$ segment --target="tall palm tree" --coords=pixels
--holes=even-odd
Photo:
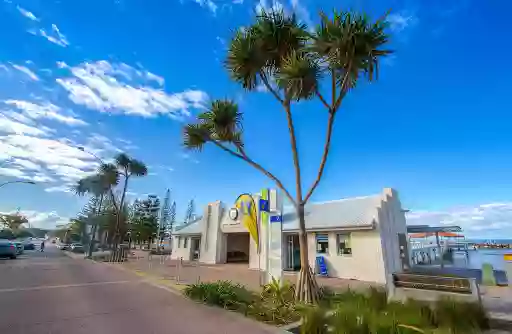
[[[146,176],[148,172],[147,166],[141,161],[130,157],[126,153],[121,153],[116,156],[113,163],[105,163],[100,166],[101,172],[108,181],[111,186],[110,192],[111,200],[117,214],[114,241],[114,245],[115,249],[121,241],[121,234],[119,230],[124,217],[122,213],[125,209],[125,200],[130,178],[133,177],[139,177]],[[117,201],[113,188],[118,185],[122,181],[122,187],[119,201]]]
[[[86,213],[89,217],[89,220],[92,224],[91,236],[89,240],[88,257],[91,257],[94,247],[94,240],[101,218],[105,196],[111,191],[111,184],[107,176],[101,172],[83,178],[77,182],[73,188],[73,191],[79,196],[83,196],[89,193],[92,197],[91,200],[88,204],[88,209]]]
[[[295,176],[295,196],[293,196],[278,178],[250,157],[244,147],[242,122],[243,116],[235,103],[229,100],[218,100],[211,103],[209,110],[199,115],[196,123],[189,124],[184,127],[184,144],[186,148],[201,150],[206,143],[211,143],[226,152],[248,163],[274,181],[294,206],[299,222],[299,234],[301,269],[298,275],[296,299],[307,302],[317,302],[319,289],[309,264],[305,220],[305,206],[321,180],[329,152],[335,117],[347,93],[356,86],[359,79],[364,78],[370,81],[377,77],[379,58],[392,52],[381,48],[388,42],[385,17],[372,22],[364,15],[348,12],[334,11],[331,17],[320,13],[320,23],[313,33],[309,33],[306,26],[298,21],[294,14],[285,15],[283,11],[262,11],[250,27],[236,32],[230,44],[225,64],[233,80],[250,92],[262,86],[277,100],[286,117],[289,133]],[[316,179],[307,192],[303,192],[299,154],[292,114],[292,102],[316,98],[327,111],[327,121],[326,138]],[[321,93],[321,83],[327,83],[330,100]]]

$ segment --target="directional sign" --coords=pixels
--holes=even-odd
[[[271,216],[270,219],[270,223],[282,223],[282,216],[280,215],[276,215],[278,216]]]
[[[260,199],[259,202],[260,211],[267,212],[269,212],[269,201],[264,199]]]

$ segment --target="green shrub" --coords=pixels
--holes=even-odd
[[[244,309],[254,301],[254,295],[243,286],[239,284],[235,284],[229,281],[219,281],[218,282],[191,284],[184,289],[184,293],[190,298],[211,305],[222,307],[228,309]]]
[[[261,297],[262,299],[270,302],[279,306],[285,306],[289,304],[294,302],[295,289],[293,285],[286,281],[282,282],[273,278],[271,282],[263,286]]]
[[[436,302],[434,306],[435,318],[437,325],[442,328],[448,328],[452,329],[454,333],[468,333],[480,329],[489,329],[489,319],[485,310],[478,302],[471,303],[469,302],[459,302],[452,299],[444,298]]]

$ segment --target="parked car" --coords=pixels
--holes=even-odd
[[[22,242],[20,241],[14,240],[13,239],[12,244],[13,242],[17,250],[17,255],[19,255],[23,254],[24,250],[24,246]]]
[[[84,251],[83,245],[82,245],[79,243],[74,243],[70,245],[70,248],[72,252],[81,253],[85,252]]]
[[[8,257],[12,259],[16,259],[17,255],[17,252],[16,245],[12,242],[8,240],[0,239],[0,257]]]
[[[58,248],[62,250],[68,250],[70,246],[70,245],[62,243],[61,243],[57,245],[57,249]]]
[[[34,250],[35,248],[35,246],[33,242],[31,241],[33,240],[28,239],[23,242],[23,246],[25,250]]]

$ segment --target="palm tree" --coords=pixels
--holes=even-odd
[[[105,174],[99,172],[97,173],[86,177],[78,181],[76,185],[73,187],[73,191],[79,196],[83,196],[87,194],[93,195],[88,204],[87,208],[85,208],[85,214],[89,216],[89,220],[92,224],[91,237],[89,241],[88,253],[88,257],[91,257],[94,247],[94,240],[101,218],[105,196],[111,191],[111,184]]]
[[[381,49],[388,41],[385,17],[372,22],[364,15],[348,12],[334,12],[331,18],[321,12],[321,21],[313,33],[309,33],[306,26],[298,22],[294,14],[285,15],[283,11],[262,11],[250,27],[237,31],[229,46],[227,58],[225,63],[231,77],[248,91],[253,91],[262,85],[277,100],[285,115],[288,126],[295,176],[295,198],[277,177],[250,157],[244,147],[242,121],[243,115],[236,104],[229,100],[218,100],[211,103],[209,110],[199,115],[196,123],[189,124],[184,127],[184,146],[190,149],[201,150],[206,143],[212,143],[222,150],[246,162],[267,176],[279,187],[294,206],[299,222],[299,235],[301,266],[297,282],[296,299],[306,302],[317,302],[319,295],[319,289],[309,264],[305,220],[305,206],[319,184],[323,174],[329,152],[335,117],[347,93],[354,88],[361,77],[371,81],[377,77],[379,58],[392,52]],[[316,179],[307,192],[303,192],[301,172],[292,108],[293,102],[316,98],[327,111],[326,139]],[[327,83],[328,95],[322,94],[320,83]],[[330,95],[330,101],[325,97]]]
[[[139,177],[146,176],[148,172],[147,166],[141,161],[130,157],[126,153],[121,153],[115,157],[114,163],[105,163],[100,166],[101,172],[108,181],[111,186],[110,193],[111,200],[117,215],[114,239],[113,239],[115,249],[121,241],[121,235],[119,229],[123,220],[122,213],[126,208],[125,202],[126,192],[128,188],[130,177]],[[118,202],[114,193],[113,188],[121,182],[122,178],[122,187],[119,202]]]

